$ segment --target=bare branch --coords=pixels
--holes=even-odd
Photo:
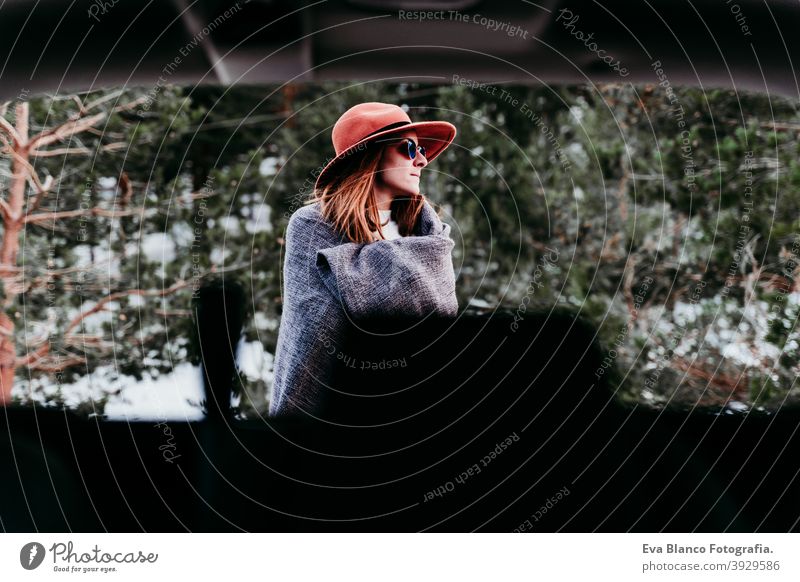
[[[29,180],[31,184],[37,192],[37,196],[41,196],[48,192],[51,188],[54,181],[52,176],[48,175],[45,179],[44,183],[41,182],[36,173],[31,173],[30,176],[30,180]]]
[[[108,303],[124,297],[134,295],[164,297],[188,286],[191,281],[179,281],[170,287],[162,290],[148,290],[134,289],[115,292],[99,300],[93,307],[73,318],[67,327],[63,335],[65,345],[73,345],[82,340],[87,347],[107,348],[110,344],[102,342],[102,338],[98,338],[87,334],[71,333],[83,320],[92,315],[105,310]],[[86,362],[85,357],[75,356],[60,363],[58,369],[52,368],[53,364],[45,360],[50,350],[51,342],[44,342],[38,349],[16,359],[16,366],[26,366],[32,369],[44,371],[59,371],[76,364],[82,364]],[[0,329],[0,335],[6,330]]]
[[[103,352],[112,350],[114,346],[114,342],[106,340],[102,336],[91,334],[71,334],[64,337],[64,345],[72,347],[76,347],[85,350],[90,349]]]
[[[624,270],[623,268],[624,277],[623,290],[630,318],[627,323],[628,331],[632,331],[633,327],[638,315],[638,313],[632,289],[634,276],[639,257],[633,253],[628,256]]]
[[[36,203],[33,209],[38,208],[38,201],[49,191],[53,184],[53,180],[52,176],[47,176],[44,183],[42,183],[35,169],[24,156],[16,151],[12,151],[12,155],[17,162],[24,166],[28,175],[28,180],[37,192],[37,196],[34,202]],[[3,210],[9,220],[17,220],[20,218],[11,211],[10,206],[6,205]]]
[[[765,123],[760,123],[759,127],[766,129],[775,130],[779,130],[800,131],[800,124],[784,123],[770,122]],[[731,120],[731,125],[737,124],[737,126],[739,121]]]
[[[126,210],[118,210],[114,209],[110,210],[95,207],[96,208],[54,212],[43,212],[26,216],[22,221],[26,224],[37,224],[50,221],[54,222],[58,220],[87,216],[97,216],[114,218],[124,216],[130,216],[136,214],[138,211],[134,209]]]
[[[86,292],[102,292],[107,288],[107,284],[92,283],[98,273],[102,273],[105,266],[111,263],[110,258],[87,265],[57,269],[47,269],[44,275],[31,276],[32,268],[16,267],[16,272],[8,272],[3,274],[5,285],[10,289],[16,290],[20,293],[28,292],[44,288],[54,280],[63,280],[64,291],[73,291],[78,288]],[[80,279],[74,279],[77,273]]]
[[[13,265],[0,265],[0,278],[4,278],[13,276],[24,271],[24,267]]]
[[[66,147],[43,150],[35,149],[29,152],[31,157],[52,157],[64,155],[90,155],[94,152],[88,148],[81,146],[77,147]],[[128,147],[128,143],[120,141],[102,145],[97,150],[101,152],[115,152],[124,150]]]
[[[115,139],[124,139],[127,135],[123,132],[117,132],[107,131],[101,130],[93,127],[87,129],[86,133],[97,136],[110,138]]]
[[[200,275],[201,278],[209,274],[222,274],[252,267],[252,264],[244,262],[240,263],[237,263],[221,268],[215,265],[212,265],[208,272]]]
[[[38,209],[44,196],[52,188],[53,182],[52,176],[48,175],[43,185],[34,184],[37,192],[33,200],[29,204],[26,214],[29,215]],[[37,177],[36,181],[38,181]]]
[[[121,298],[133,295],[148,297],[163,297],[176,292],[190,285],[192,281],[178,281],[170,287],[162,290],[149,290],[133,289],[115,292],[101,299],[90,309],[74,318],[67,327],[64,333],[65,337],[87,317],[105,309],[106,304]]]
[[[75,134],[80,133],[106,118],[107,114],[103,112],[84,118],[67,122],[52,129],[40,133],[27,143],[29,149],[36,149],[65,139]]]
[[[0,211],[2,214],[3,220],[10,220],[13,214],[12,210],[4,198],[0,198]]]
[[[122,172],[118,183],[118,187],[121,192],[120,199],[120,206],[124,208],[128,206],[132,198],[133,193],[133,189],[130,178],[126,172]]]
[[[122,141],[117,141],[119,142],[114,142],[106,144],[101,146],[100,150],[104,152],[113,152],[120,151],[124,150],[129,147],[129,143]]]
[[[97,107],[111,100],[119,97],[124,91],[120,89],[99,98],[85,106],[85,110],[87,111]]]
[[[712,372],[701,368],[702,364],[698,362],[696,356],[689,363],[684,357],[675,356],[671,364],[678,370],[701,380],[711,386],[718,387],[728,392],[734,388],[740,381],[735,377],[717,370]]]
[[[78,114],[74,118],[76,119],[86,114],[87,110],[79,96],[73,94],[72,99],[78,106],[79,110]]]
[[[627,185],[630,177],[630,173],[626,165],[624,169],[624,173],[619,182],[616,192],[616,196],[618,200],[618,206],[623,226],[626,223],[628,215],[627,198]]]
[[[3,145],[4,153],[9,154],[13,153],[14,147],[11,142],[9,142],[5,134],[0,131],[0,141]]]
[[[53,157],[63,155],[73,155],[77,154],[84,155],[91,155],[92,151],[85,147],[68,147],[64,148],[58,148],[47,150],[32,150],[29,154],[33,157]]]
[[[23,141],[22,138],[15,128],[11,124],[4,116],[0,116],[0,130],[4,131],[12,140],[17,147],[21,146]]]
[[[120,105],[113,108],[110,113],[116,113],[121,111],[125,111],[133,109],[147,101],[147,96],[143,96],[135,100],[126,104]]]
[[[0,317],[0,336],[10,337],[13,336],[14,331],[13,326],[13,322],[10,321],[7,316],[5,317]],[[6,320],[11,326],[6,325]]]
[[[77,356],[71,356],[67,358],[55,357],[51,357],[46,360],[42,357],[30,362],[26,362],[24,358],[17,358],[17,366],[26,365],[29,369],[46,373],[55,373],[60,372],[77,365],[84,365],[88,362],[85,357]]]
[[[191,317],[194,313],[190,310],[183,310],[179,309],[173,310],[167,310],[157,309],[153,312],[157,315],[165,317]]]

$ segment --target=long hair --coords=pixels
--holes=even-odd
[[[352,242],[367,243],[374,241],[373,231],[378,231],[384,239],[379,226],[380,218],[373,189],[383,150],[382,147],[371,144],[359,155],[351,155],[341,162],[334,175],[320,188],[314,191],[312,199],[306,204],[319,202],[324,219],[334,225],[335,229]],[[417,221],[424,205],[424,198],[420,193],[395,197],[391,204],[391,218],[397,223],[400,234],[404,236],[413,235]]]

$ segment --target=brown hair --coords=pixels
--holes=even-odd
[[[381,232],[379,228],[380,220],[373,188],[383,148],[370,145],[363,154],[346,158],[333,174],[330,180],[314,192],[313,198],[306,203],[320,202],[323,218],[334,225],[336,230],[348,238],[351,242],[362,243],[374,242],[373,231]],[[411,195],[393,198],[391,205],[391,218],[397,222],[400,235],[407,236],[414,234],[414,229],[425,202],[422,194],[416,193]]]

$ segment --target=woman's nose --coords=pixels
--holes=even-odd
[[[414,160],[414,166],[422,168],[426,166],[428,162],[426,158],[422,153],[418,151],[416,156]]]

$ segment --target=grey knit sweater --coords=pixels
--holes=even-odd
[[[349,321],[379,315],[414,317],[430,315],[456,316],[458,308],[455,292],[455,278],[451,254],[454,243],[450,236],[450,226],[442,222],[426,199],[413,236],[363,243],[347,242],[322,216],[318,202],[302,207],[290,217],[285,238],[285,254],[283,308],[274,363],[274,380],[269,414],[274,415],[290,412],[311,413],[329,384],[330,373],[341,349],[342,332]]]

